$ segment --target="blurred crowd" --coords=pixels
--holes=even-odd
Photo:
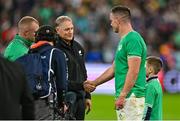
[[[132,14],[132,21],[135,29],[142,34],[146,42],[148,49],[148,55],[154,55],[159,56],[163,59],[166,66],[164,68],[165,71],[172,69],[180,70],[180,0],[0,0],[0,30],[1,34],[0,45],[0,51],[2,54],[4,49],[14,36],[17,32],[17,23],[22,16],[28,15],[32,16],[38,19],[41,25],[46,24],[54,25],[55,17],[62,15],[66,15],[70,16],[73,20],[75,25],[75,39],[83,46],[86,51],[86,62],[106,63],[110,63],[113,61],[114,55],[119,39],[117,35],[113,33],[111,28],[109,18],[109,14],[111,7],[115,5],[120,4],[128,5],[131,10]]]

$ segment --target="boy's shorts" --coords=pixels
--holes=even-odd
[[[138,98],[137,99],[133,93],[130,97],[125,100],[125,104],[123,108],[123,109],[116,110],[117,118],[119,120],[142,120],[143,113],[144,109],[144,105],[145,99],[144,97]]]

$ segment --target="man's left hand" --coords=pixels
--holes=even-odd
[[[91,104],[91,99],[86,99],[86,103],[85,101],[86,105],[86,114],[88,114],[91,110],[92,102]]]

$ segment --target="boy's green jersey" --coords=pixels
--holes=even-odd
[[[150,120],[162,120],[162,96],[163,96],[162,92],[162,88],[159,81],[157,77],[150,77],[152,78],[148,79],[148,81],[146,85],[146,89],[145,93],[146,93],[145,99],[145,103],[144,118],[147,114],[148,115],[150,116]],[[148,112],[148,107],[152,108],[151,111],[150,115],[146,112]]]
[[[141,58],[141,62],[139,71],[137,79],[134,86],[129,93],[127,97],[128,97],[133,93],[134,93],[136,97],[142,97],[144,96],[146,76],[145,70],[145,66],[146,56],[147,50],[146,45],[143,39],[139,33],[135,31],[130,31],[126,36],[122,37],[120,41],[116,52],[115,59],[115,84],[116,94],[116,98],[118,98],[121,91],[124,85],[126,77],[126,75],[128,71],[128,58],[134,57],[138,57]]]

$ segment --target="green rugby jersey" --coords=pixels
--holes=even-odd
[[[151,77],[147,80],[146,89],[145,94],[146,92],[145,99],[145,107],[144,112],[143,119],[150,120],[162,120],[162,98],[163,94],[162,93],[162,89],[157,76],[153,76],[155,77]]]
[[[4,57],[11,61],[14,61],[18,58],[27,53],[28,53],[29,48],[32,44],[34,42],[30,41],[29,41],[23,38],[17,34],[7,47],[5,50],[4,55]]]
[[[118,98],[120,93],[123,88],[128,70],[128,58],[135,56],[141,58],[141,62],[139,71],[137,79],[133,88],[132,88],[127,96],[128,97],[133,93],[134,93],[136,97],[142,97],[144,96],[146,76],[145,70],[145,66],[146,56],[147,50],[146,45],[143,39],[139,33],[135,31],[131,31],[126,35],[122,37],[119,43],[118,47],[116,51],[115,58],[115,82],[116,98]]]

